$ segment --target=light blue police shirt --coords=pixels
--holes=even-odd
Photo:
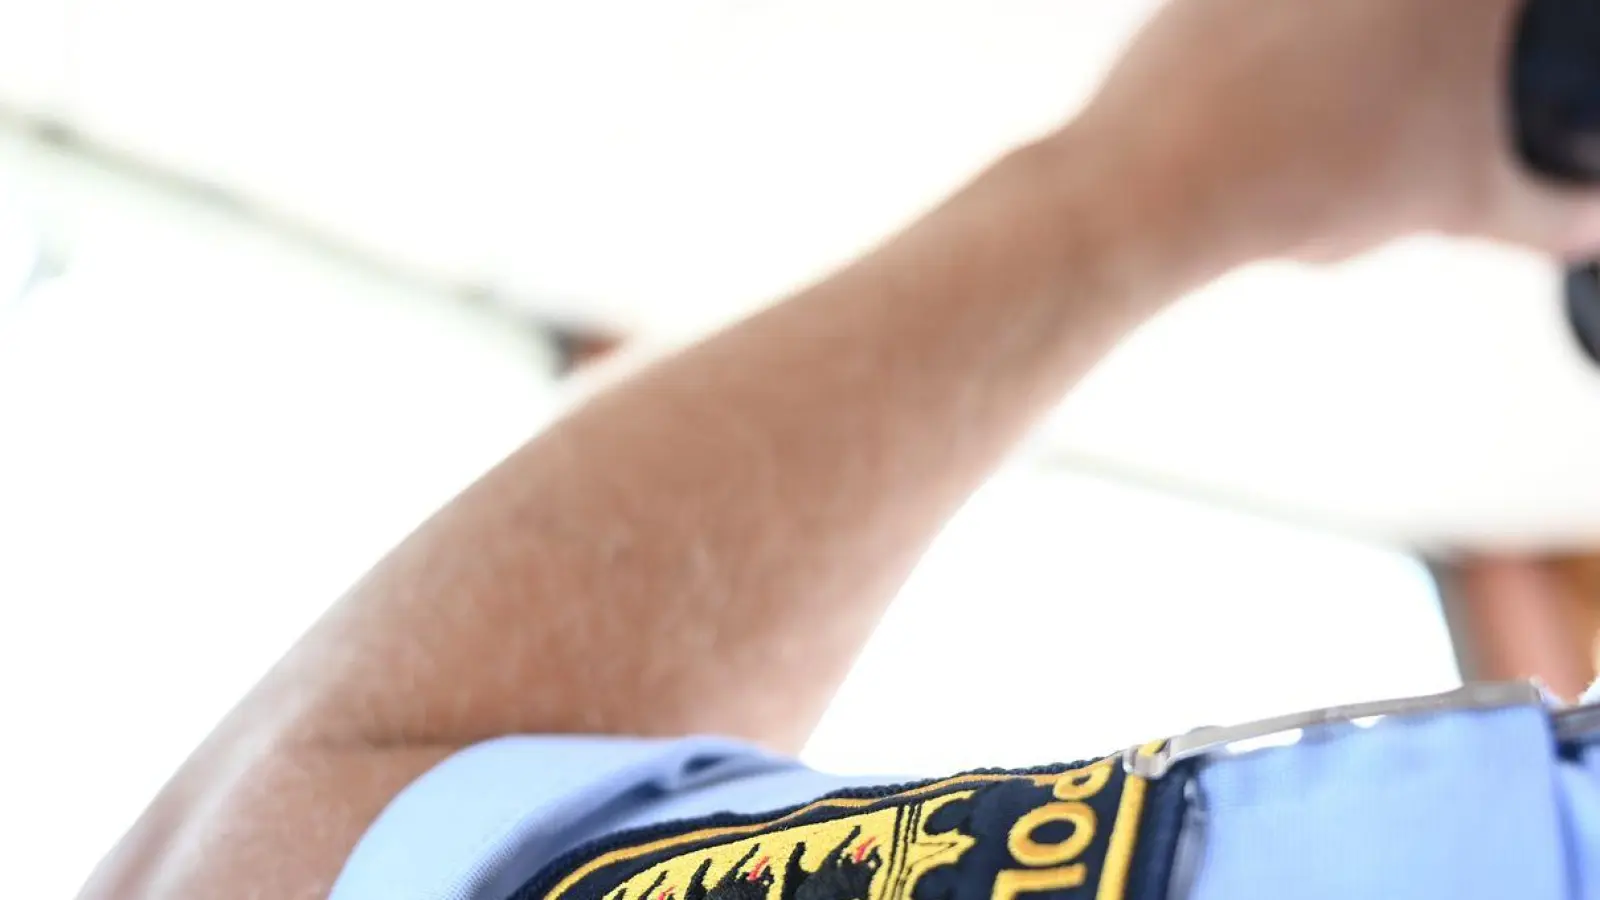
[[[1200,848],[1170,890],[1175,900],[1348,900],[1352,898],[1448,898],[1452,900],[1600,900],[1600,744],[1558,754],[1547,714],[1536,707],[1385,719],[1373,727],[1209,762],[1198,771],[1196,809],[1181,845]],[[737,742],[712,739],[665,741],[530,736],[499,739],[466,750],[439,764],[396,797],[357,845],[332,891],[332,900],[503,900],[559,853],[617,830],[725,811],[753,813],[795,805],[842,788],[903,780],[823,774]]]

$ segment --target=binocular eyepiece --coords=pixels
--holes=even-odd
[[[1535,171],[1548,178],[1569,184],[1600,186],[1600,0],[1529,0],[1519,22],[1511,68],[1511,91],[1518,151],[1525,162]],[[1566,308],[1578,343],[1594,362],[1600,365],[1600,263],[1572,268],[1566,280]]]

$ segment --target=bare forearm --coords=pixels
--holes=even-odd
[[[300,718],[314,732],[376,743],[461,743],[509,732],[733,733],[792,748],[804,737],[889,600],[931,537],[1032,424],[1116,339],[1199,271],[1156,229],[1138,221],[1137,187],[1110,181],[1116,174],[1063,141],[1017,153],[904,235],[831,280],[638,375],[598,398],[524,447],[418,532],[377,569],[312,636],[283,675],[303,680],[313,704]]]
[[[1067,133],[1004,162],[901,237],[833,279],[618,386],[525,447],[422,528],[335,608],[194,756],[103,868],[87,897],[215,897],[249,883],[261,895],[320,898],[362,830],[402,785],[462,744],[514,731],[725,732],[793,747],[807,729],[921,549],[1026,430],[1115,340],[1170,297],[1238,262],[1282,254],[1330,260],[1421,229],[1475,234],[1568,254],[1600,247],[1597,202],[1532,182],[1506,151],[1501,105],[1505,49],[1517,0],[1342,0],[1338,3],[1171,0],[1137,38],[1085,115]]]

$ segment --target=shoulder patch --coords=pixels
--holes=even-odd
[[[513,896],[512,900],[1140,900],[1159,898],[1164,889],[1145,877],[1130,891],[1137,849],[1164,878],[1172,847],[1141,847],[1149,784],[1125,772],[1118,756],[1090,763],[1033,770],[978,772],[935,781],[843,792],[766,816],[722,816],[665,825],[612,836],[558,860]],[[1166,808],[1154,836],[1158,843],[1176,843],[1175,808]],[[1163,790],[1166,807],[1181,802],[1181,794]]]

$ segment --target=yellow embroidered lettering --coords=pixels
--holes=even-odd
[[[1086,868],[1082,863],[1051,869],[1024,869],[1000,871],[994,882],[992,900],[1014,900],[1024,893],[1069,889],[1081,886],[1086,878]]]
[[[1007,845],[1013,857],[1027,868],[1001,871],[995,879],[991,900],[1015,900],[1021,894],[1081,887],[1087,877],[1086,865],[1072,862],[1089,847],[1095,836],[1097,823],[1094,810],[1082,802],[1071,800],[1052,802],[1031,810],[1019,817],[1008,831]],[[1055,790],[1056,796],[1089,797],[1103,788],[1110,776],[1109,766],[1102,770],[1097,766],[1070,775],[1059,782]],[[1034,835],[1039,829],[1051,823],[1067,823],[1073,829],[1063,840],[1053,843],[1040,842]]]
[[[1086,768],[1066,773],[1055,783],[1053,794],[1056,799],[1065,801],[1084,800],[1097,794],[1107,785],[1112,773],[1112,762],[1107,760]]]
[[[1096,828],[1095,812],[1082,802],[1053,802],[1031,810],[1019,817],[1008,833],[1007,845],[1016,861],[1032,868],[1062,865],[1078,857],[1092,842]],[[1059,822],[1072,824],[1072,832],[1062,841],[1049,844],[1038,842],[1033,836],[1034,832],[1044,825]]]

